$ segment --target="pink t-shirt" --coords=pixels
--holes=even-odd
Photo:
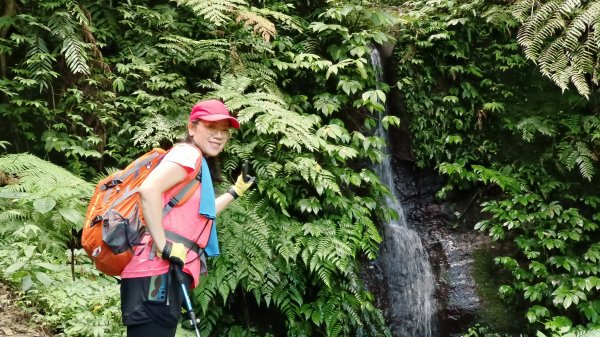
[[[205,247],[213,222],[199,214],[200,194],[198,189],[187,202],[172,209],[163,220],[163,228],[183,236],[197,242],[200,247]],[[136,247],[133,258],[121,274],[121,278],[132,278],[159,275],[167,272],[170,264],[155,254],[154,258],[150,260],[151,244],[151,236],[147,232],[142,241],[142,245]],[[193,175],[197,161],[201,159],[199,150],[189,144],[182,144],[176,146],[166,154],[163,160],[176,163],[185,168],[188,173],[188,178]],[[200,259],[194,251],[188,251],[186,262],[183,270],[193,277],[193,287],[197,286],[199,282],[201,263]],[[173,190],[168,190],[162,197],[163,207],[173,196]]]

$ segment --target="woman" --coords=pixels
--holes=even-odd
[[[185,277],[186,286],[196,287],[199,282],[200,273],[203,268],[203,256],[188,245],[182,244],[187,241],[168,239],[165,230],[172,232],[196,243],[199,247],[214,246],[216,233],[213,223],[214,216],[224,209],[236,198],[244,193],[253,184],[253,178],[246,183],[241,175],[227,193],[215,198],[206,158],[216,157],[224,148],[230,136],[229,128],[239,128],[239,123],[229,112],[222,102],[215,100],[207,100],[194,105],[190,113],[187,131],[188,135],[185,143],[177,145],[167,153],[159,165],[153,170],[140,187],[141,204],[145,222],[149,233],[135,251],[134,257],[121,274],[121,308],[128,337],[145,336],[167,337],[174,336],[180,318],[182,299],[181,288],[170,271],[173,264],[182,266]],[[195,174],[196,163],[202,161],[202,177],[199,189],[185,204],[175,207],[163,218],[163,208],[173,196],[173,188],[185,179]],[[218,255],[218,245],[216,250],[211,253],[206,249],[208,255]]]

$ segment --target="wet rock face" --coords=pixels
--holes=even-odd
[[[482,305],[482,301],[478,295],[473,275],[474,258],[473,253],[478,249],[490,243],[486,234],[475,232],[468,228],[456,226],[456,217],[448,204],[442,203],[435,198],[435,193],[442,187],[443,179],[433,172],[429,172],[417,169],[409,162],[396,159],[393,163],[395,174],[395,182],[396,192],[404,207],[405,215],[409,226],[418,232],[429,258],[429,262],[435,282],[435,318],[434,337],[450,337],[459,336],[475,323]],[[382,279],[392,282],[387,275],[383,275]],[[390,322],[390,326],[394,326],[394,322]],[[381,249],[382,255],[386,249]],[[382,261],[387,258],[382,256]]]
[[[478,204],[474,195],[456,196],[452,204],[438,200],[435,195],[444,184],[443,178],[433,171],[422,170],[415,167],[411,144],[412,138],[408,122],[410,119],[403,105],[403,98],[398,89],[392,89],[388,94],[386,110],[402,119],[401,127],[391,129],[387,137],[392,159],[390,165],[393,171],[395,192],[403,208],[408,227],[417,232],[428,257],[431,274],[434,279],[434,324],[431,337],[459,337],[486,314],[486,308],[491,303],[479,296],[474,274],[477,264],[477,252],[488,251],[491,246],[487,234],[474,231],[473,227],[481,215],[478,208],[472,206]],[[377,261],[364,263],[363,273],[369,290],[376,296],[376,305],[383,311],[395,337],[403,334],[394,328],[402,323],[394,313],[394,308],[398,284],[403,288],[411,288],[401,285],[405,280],[394,280],[394,275],[385,273],[391,263],[402,264],[401,259],[393,257],[394,251],[389,248],[391,242],[385,238],[380,247],[380,256]],[[394,69],[393,51],[395,44],[387,44],[379,47],[383,69]],[[383,71],[383,80],[392,87],[398,81],[394,71]],[[459,220],[455,214],[455,208],[462,215]],[[403,235],[388,231],[386,235]],[[408,337],[427,337],[418,335]]]

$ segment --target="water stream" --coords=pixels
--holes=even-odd
[[[388,206],[396,211],[398,215],[398,219],[384,225],[384,243],[380,257],[385,274],[388,280],[388,292],[390,307],[391,330],[394,337],[432,337],[435,328],[434,317],[434,280],[426,251],[417,232],[409,226],[405,218],[404,209],[395,191],[396,187],[389,150],[386,146],[384,153],[384,159],[375,169],[381,180],[393,194],[393,198],[391,197],[386,200]],[[371,59],[372,64],[377,71],[377,80],[381,82],[383,76],[381,62],[381,58],[377,49],[373,48]],[[380,114],[380,118],[376,135],[385,139],[387,144],[388,136],[381,120],[384,114]]]

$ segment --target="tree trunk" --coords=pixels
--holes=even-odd
[[[3,0],[3,5],[4,9],[2,17],[8,17],[16,15],[17,9],[16,0]],[[0,52],[0,75],[5,78],[7,76],[6,71],[6,54]],[[5,39],[8,35],[9,30],[11,26],[4,26],[0,31],[0,38]]]

